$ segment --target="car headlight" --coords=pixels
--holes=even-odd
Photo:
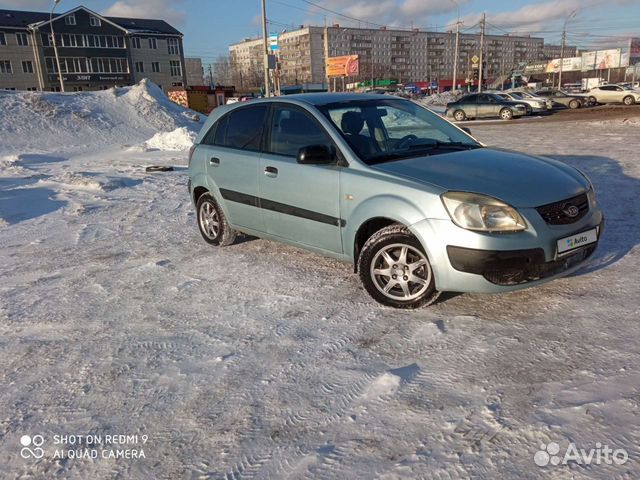
[[[525,230],[527,226],[525,221],[514,208],[495,198],[485,195],[467,192],[457,192],[453,191],[442,194],[441,198],[452,220],[457,226],[469,230],[491,232],[513,232]]]

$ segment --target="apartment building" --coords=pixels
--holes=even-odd
[[[281,84],[321,83],[326,81],[325,62],[327,57],[357,54],[360,58],[360,75],[350,81],[391,78],[402,82],[452,79],[455,47],[455,32],[427,32],[419,30],[398,30],[389,28],[373,29],[334,26],[328,27],[309,26],[280,34],[278,55]],[[544,39],[529,36],[487,35],[485,39],[485,71],[488,78],[497,77],[522,63],[539,61],[543,56]],[[262,80],[263,50],[261,39],[246,39],[229,47],[235,83],[241,86],[260,85]],[[478,34],[462,34],[460,36],[457,78],[459,84],[464,84],[465,78],[471,78],[473,70],[473,57],[480,55],[480,38]]]
[[[82,6],[63,13],[55,14],[51,23],[49,13],[8,10],[0,10],[0,89],[23,90],[60,90],[58,66],[55,56],[51,31],[53,26],[65,91],[95,90],[136,83],[143,78],[148,78],[165,90],[186,83],[182,34],[163,20],[124,18],[102,16]]]
[[[560,58],[563,56],[566,58],[571,57],[578,56],[578,48],[575,46],[565,45],[563,53],[562,45],[544,44],[543,51],[541,60],[551,60]]]

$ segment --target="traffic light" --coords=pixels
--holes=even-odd
[[[474,81],[478,81],[479,79],[479,71],[478,69],[474,69],[473,72],[473,79]]]

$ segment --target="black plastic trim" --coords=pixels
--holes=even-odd
[[[339,227],[346,227],[346,221],[342,219],[317,212],[305,209],[242,193],[225,189],[219,189],[223,199],[230,201],[277,212],[318,222]]]

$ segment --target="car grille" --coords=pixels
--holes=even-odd
[[[586,215],[589,210],[589,204],[587,194],[585,193],[575,197],[535,208],[548,225],[565,225],[575,223]],[[574,216],[570,216],[567,212],[571,206],[578,208],[578,214]]]

